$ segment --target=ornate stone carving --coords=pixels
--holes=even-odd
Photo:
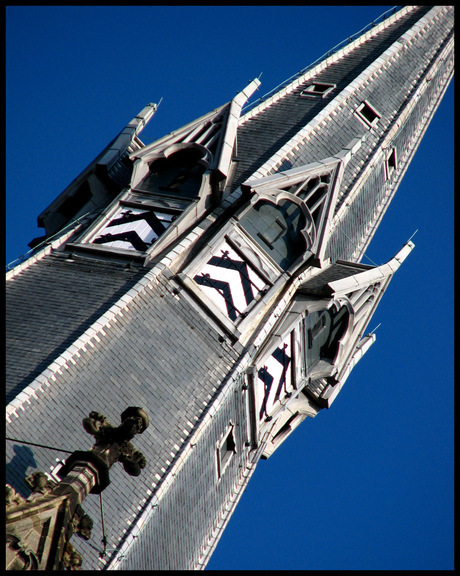
[[[39,563],[35,554],[30,550],[26,548],[17,536],[7,533],[6,538],[6,555],[7,559],[6,570],[37,570]]]
[[[25,478],[25,483],[32,489],[32,493],[27,499],[27,501],[33,501],[42,496],[49,493],[56,486],[56,482],[49,479],[44,473],[40,471],[36,471],[30,475]]]
[[[63,555],[61,561],[61,565],[62,569],[67,570],[80,570],[82,565],[83,559],[79,552],[75,550],[75,549],[70,542],[66,542]]]
[[[79,570],[82,565],[82,558],[69,541],[74,534],[86,540],[90,539],[93,521],[83,510],[81,503],[89,493],[99,493],[109,484],[108,471],[114,462],[121,462],[129,475],[138,476],[147,463],[142,453],[134,448],[130,441],[135,435],[143,432],[149,425],[148,415],[142,408],[129,407],[121,415],[121,424],[116,428],[100,413],[93,411],[83,421],[83,428],[96,439],[91,451],[74,451],[59,472],[62,481],[58,483],[51,480],[42,472],[36,471],[25,478],[25,482],[33,492],[26,500],[10,485],[6,484],[6,569],[48,569]]]
[[[6,484],[6,510],[8,510],[22,504],[26,501],[20,494],[16,492],[14,488],[8,484]]]
[[[68,539],[74,533],[81,538],[85,540],[89,540],[91,536],[91,532],[93,525],[93,520],[86,514],[81,506],[77,505],[71,522],[69,525],[69,531]]]
[[[105,416],[97,412],[91,412],[88,418],[83,419],[83,427],[87,432],[95,437],[96,441],[95,445],[92,450],[96,454],[107,458],[110,466],[116,461],[121,462],[126,472],[131,475],[138,476],[147,463],[142,453],[134,448],[130,441],[135,435],[143,432],[149,425],[148,417],[145,411],[139,408],[129,408],[122,413],[121,418],[122,422],[120,426],[114,427]]]

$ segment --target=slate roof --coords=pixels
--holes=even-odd
[[[189,299],[176,295],[166,276],[160,275],[126,304],[116,317],[84,345],[39,389],[24,402],[26,410],[13,417],[8,427],[8,437],[69,450],[90,448],[91,438],[83,431],[82,418],[94,410],[104,413],[115,426],[120,414],[130,405],[145,407],[150,417],[150,425],[146,432],[134,442],[147,458],[147,466],[139,478],[134,479],[126,474],[120,466],[114,466],[110,474],[112,482],[104,492],[104,508],[107,537],[112,544],[118,544],[154,487],[164,475],[206,407],[228,375],[239,356],[238,352],[226,342],[219,339],[220,334],[212,329]],[[45,449],[34,448],[28,452],[13,441],[8,443],[7,453],[9,460],[14,453],[21,455],[21,459],[43,471],[49,472],[54,454]],[[97,549],[79,542],[77,547],[85,553],[85,567],[100,565]],[[16,463],[16,468],[8,473],[8,481],[23,492],[22,467]],[[98,499],[87,498],[84,509],[94,519],[101,517]],[[86,284],[91,267],[86,263],[78,266],[73,278],[81,278],[80,289]],[[101,526],[98,521],[92,540],[98,543],[101,537]],[[105,289],[103,283],[99,287],[99,295]],[[114,274],[115,282],[121,271],[117,270]],[[110,265],[105,272],[115,272]],[[76,289],[75,298],[82,304]],[[56,266],[66,266],[61,260]]]
[[[65,253],[56,252],[34,263],[6,283],[6,366],[6,401],[10,401],[69,346],[98,318],[142,277],[146,271],[130,267],[129,265],[106,260],[82,258]]]
[[[348,262],[337,261],[333,264],[306,281],[302,285],[299,292],[311,294],[326,295],[328,294],[328,290],[324,290],[327,283],[342,279],[373,268],[373,267],[356,263],[355,265]]]
[[[358,41],[348,50],[344,48],[306,73],[303,81],[293,80],[294,90],[284,87],[276,94],[243,116],[238,131],[238,163],[233,188],[255,175],[259,178],[275,172],[308,164],[333,156],[357,137],[361,137],[361,146],[345,167],[335,211],[336,215],[346,205],[336,220],[325,255],[333,259],[360,260],[397,188],[407,166],[416,150],[421,138],[453,72],[453,58],[439,56],[447,48],[454,34],[450,7],[436,7],[437,15],[424,22],[422,17],[430,11],[430,7],[423,6],[415,8],[400,20],[388,25],[373,37],[370,30],[368,40]],[[363,101],[369,101],[380,115],[378,130],[369,130],[358,118],[355,111]],[[299,93],[313,81],[332,83],[338,86],[322,99],[300,98]],[[382,147],[395,146],[398,154],[398,169],[390,182],[386,175]],[[391,140],[384,140],[398,120],[400,128]],[[273,155],[284,144],[284,154]],[[423,23],[410,27],[421,18]]]

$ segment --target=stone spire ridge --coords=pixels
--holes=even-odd
[[[247,104],[243,109],[242,122],[246,121],[250,118],[259,113],[286,94],[293,91],[296,87],[302,84],[332,63],[344,56],[350,53],[358,46],[416,8],[416,6],[405,6],[399,9],[395,6],[382,14],[356,33],[345,39],[313,62],[298,72],[290,77],[261,97],[257,100]]]

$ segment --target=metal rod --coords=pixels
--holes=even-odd
[[[22,444],[25,444],[39,447],[47,449],[59,451],[64,452],[70,454],[72,454],[74,451],[65,450],[65,449],[48,446],[37,443],[24,441],[12,438],[6,437],[4,439]]]
[[[107,550],[107,540],[105,530],[104,514],[103,510],[103,506],[102,491],[100,494],[100,504],[101,514],[102,534],[102,541],[104,548],[102,552],[100,554],[101,558],[105,556],[106,556]]]

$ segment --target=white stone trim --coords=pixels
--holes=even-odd
[[[57,238],[56,240],[46,244],[46,246],[30,256],[27,259],[15,266],[6,273],[6,281],[7,281],[13,278],[29,267],[50,254],[68,241],[83,225],[79,223],[68,232]]]
[[[237,94],[231,102],[226,126],[224,136],[220,150],[220,156],[217,163],[216,168],[224,177],[228,177],[229,169],[231,164],[238,126],[242,108],[245,103],[260,85],[260,81],[255,79],[242,91]]]
[[[239,360],[237,368],[232,378],[228,380],[199,423],[192,432],[183,431],[189,437],[185,439],[180,455],[177,457],[166,475],[162,477],[157,476],[158,484],[153,486],[151,493],[155,490],[151,505],[146,507],[136,522],[127,529],[123,535],[125,539],[122,545],[116,552],[110,561],[105,565],[106,569],[115,570],[120,568],[123,558],[128,552],[143,528],[147,526],[158,505],[161,505],[161,500],[174,484],[175,478],[189,458],[201,436],[206,432],[218,410],[218,406],[224,402],[228,395],[232,393],[236,382],[241,376],[245,367],[249,360],[249,354],[247,353]],[[243,474],[245,480],[240,480],[229,495],[229,499],[223,511],[221,521],[215,529],[210,539],[212,544],[205,547],[196,568],[204,567],[210,554],[219,540],[219,536],[225,527],[257,463],[257,459],[252,455]],[[130,536],[125,538],[128,531]]]

